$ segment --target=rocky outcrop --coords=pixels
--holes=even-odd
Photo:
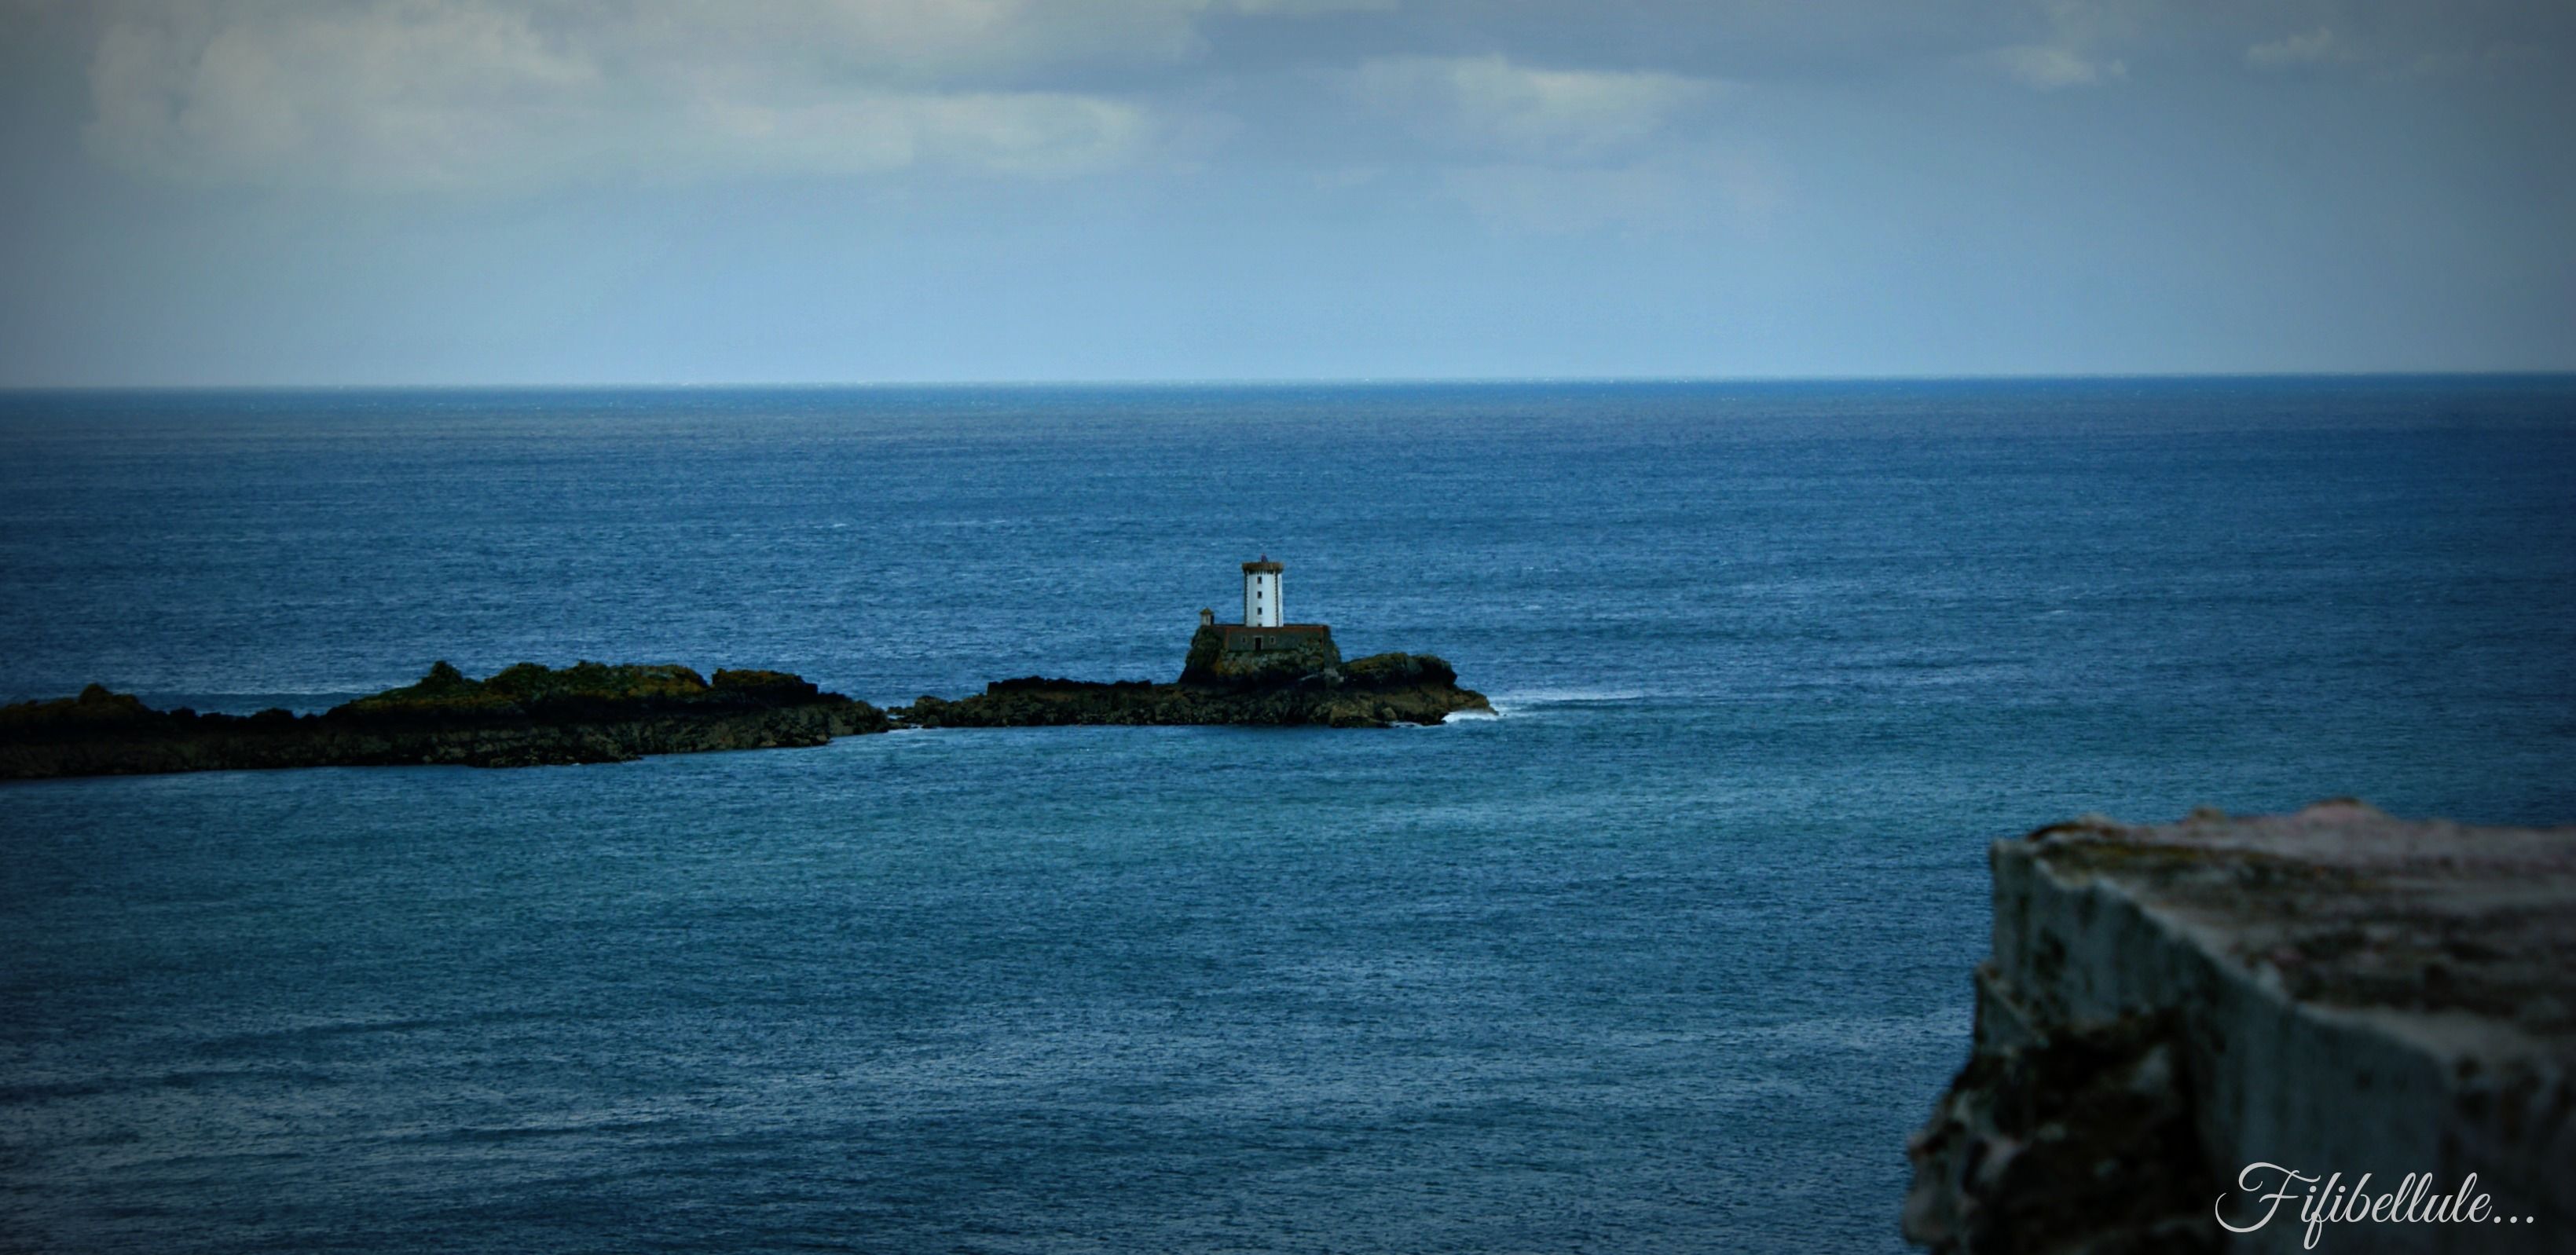
[[[586,662],[558,670],[524,662],[479,682],[441,661],[419,682],[304,717],[275,709],[246,717],[149,708],[134,697],[93,685],[75,698],[0,707],[0,779],[338,765],[449,764],[491,767],[621,761],[651,754],[819,745],[836,736],[883,731],[890,726],[881,711],[780,672],[719,670],[711,681],[683,666],[613,666]]]
[[[2084,819],[1993,846],[1993,954],[1978,970],[1974,1053],[1908,1149],[1916,1171],[1903,1222],[1908,1238],[1942,1253],[2310,1249],[2309,1218],[2319,1215],[2313,1250],[2535,1252],[2576,1250],[2576,831],[2401,821],[2354,802],[2330,802],[2282,817],[2232,818],[2209,811],[2161,828]]]
[[[710,681],[683,665],[615,666],[586,662],[558,670],[523,662],[478,682],[440,661],[420,681],[307,716],[274,709],[247,716],[150,709],[134,697],[92,685],[77,697],[0,707],[0,779],[343,765],[447,764],[492,767],[619,761],[655,754],[822,745],[833,738],[910,727],[1232,724],[1364,727],[1438,723],[1454,712],[1492,710],[1483,695],[1458,687],[1450,665],[1433,656],[1388,653],[1343,664],[1326,631],[1288,631],[1231,649],[1203,628],[1200,639],[1214,655],[1181,683],[1099,683],[1031,678],[993,683],[981,694],[954,701],[925,697],[890,714],[781,672],[719,669]]]
[[[1082,725],[1308,725],[1346,728],[1438,723],[1454,712],[1492,710],[1485,696],[1459,687],[1451,665],[1434,656],[1390,653],[1302,672],[1269,671],[1242,678],[1197,680],[1168,684],[1139,681],[1107,683],[1033,677],[991,683],[982,694],[952,701],[927,696],[889,713],[897,724],[918,727],[976,727]]]
[[[1202,624],[1193,635],[1179,682],[1196,686],[1235,687],[1285,684],[1341,666],[1343,660],[1327,626],[1302,624],[1265,628],[1242,625]]]
[[[1946,1252],[2086,1252],[2092,1255],[2216,1252],[2219,1235],[2208,1205],[2218,1179],[2203,1155],[2193,1119],[2190,1082],[2179,1057],[2174,1016],[2127,1014],[2105,1022],[2061,1027],[2028,1041],[1975,1053],[1909,1149],[1918,1177],[1904,1217],[1907,1237]]]

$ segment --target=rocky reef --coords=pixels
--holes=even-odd
[[[463,765],[493,767],[621,761],[643,755],[819,745],[837,737],[916,727],[1235,724],[1364,727],[1436,723],[1458,711],[1491,711],[1484,696],[1458,687],[1450,664],[1430,655],[1381,654],[1344,664],[1326,628],[1295,625],[1246,635],[1241,627],[1201,627],[1178,683],[1097,683],[1032,677],[989,684],[984,693],[952,701],[927,696],[890,713],[773,670],[718,670],[711,681],[685,666],[581,663],[560,670],[522,662],[478,682],[440,661],[418,682],[306,716],[275,708],[245,717],[153,708],[94,684],[76,697],[0,706],[0,779],[343,765]]]
[[[1327,634],[1318,648],[1310,643],[1269,654],[1256,663],[1221,671],[1212,662],[1202,666],[1196,647],[1179,683],[1132,681],[1108,683],[1034,677],[994,682],[982,694],[952,701],[927,696],[888,713],[897,724],[918,727],[977,727],[1079,725],[1307,725],[1349,728],[1438,723],[1454,712],[1492,710],[1484,695],[1458,687],[1452,666],[1433,656],[1386,652],[1342,664]]]
[[[787,674],[754,670],[718,670],[711,681],[684,665],[615,666],[586,662],[558,670],[524,662],[477,682],[440,661],[419,682],[302,717],[277,708],[246,717],[149,708],[133,696],[92,685],[77,697],[0,707],[0,779],[338,765],[448,764],[492,767],[622,761],[650,754],[820,745],[833,737],[887,730],[884,712]]]
[[[2157,828],[2086,818],[1993,846],[1993,955],[1977,969],[1974,1052],[1908,1150],[1916,1171],[1902,1221],[1909,1239],[1940,1252],[2384,1251],[2535,1252],[2576,1250],[2576,829],[2506,829],[2396,819],[2358,803],[2337,800],[2287,816],[2236,818],[2209,811]]]

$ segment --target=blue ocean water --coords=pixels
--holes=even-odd
[[[2090,810],[2154,821],[2202,804],[2267,811],[2350,793],[2397,811],[2512,823],[2576,820],[2576,379],[2493,378],[1675,385],[553,392],[18,394],[0,406],[0,698],[63,695],[90,681],[201,709],[313,708],[412,679],[439,657],[479,674],[522,659],[777,666],[881,703],[1022,674],[1168,678],[1200,606],[1239,606],[1237,562],[1282,559],[1290,617],[1332,622],[1346,652],[1439,652],[1503,714],[1413,730],[1071,729],[897,733],[814,748],[530,770],[337,769],[0,784],[0,1247],[31,1249],[865,1250],[894,1252],[1895,1250],[1905,1137],[1964,1055],[1990,840]]]

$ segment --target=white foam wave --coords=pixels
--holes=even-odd
[[[1642,690],[1609,688],[1545,688],[1523,690],[1494,695],[1493,700],[1510,702],[1516,705],[1589,704],[1641,700],[1650,695]]]
[[[1554,707],[1572,707],[1616,704],[1643,700],[1652,695],[1642,690],[1610,688],[1542,688],[1490,694],[1489,700],[1498,717]]]

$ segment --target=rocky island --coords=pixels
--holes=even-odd
[[[76,697],[0,706],[0,779],[343,765],[461,765],[494,767],[626,761],[644,755],[820,745],[839,737],[910,728],[1089,725],[1231,725],[1367,727],[1439,723],[1455,712],[1492,712],[1484,695],[1459,687],[1451,665],[1431,655],[1383,653],[1344,663],[1327,626],[1278,622],[1279,563],[1246,563],[1246,622],[1222,626],[1204,609],[1177,682],[1092,682],[1035,677],[991,683],[983,693],[952,701],[927,696],[889,713],[781,671],[718,669],[710,680],[688,666],[579,663],[561,670],[523,662],[479,681],[437,662],[420,681],[306,716],[276,708],[247,716],[155,709],[94,684]]]
[[[952,701],[927,696],[889,713],[897,725],[918,727],[1211,724],[1354,727],[1436,724],[1459,712],[1492,712],[1484,695],[1458,687],[1454,669],[1438,656],[1383,652],[1344,664],[1327,628],[1306,625],[1250,630],[1204,622],[1195,635],[1179,682],[1091,682],[1033,677],[991,683],[982,694]]]
[[[247,716],[150,709],[133,696],[92,685],[76,697],[0,707],[0,779],[340,765],[448,764],[492,767],[624,761],[648,754],[820,745],[835,737],[887,730],[884,712],[782,672],[719,669],[711,681],[686,666],[616,666],[584,662],[560,670],[524,662],[478,682],[440,661],[418,682],[306,716],[276,708]]]
[[[420,681],[307,716],[276,708],[247,716],[151,708],[135,697],[92,685],[75,697],[0,706],[0,779],[346,765],[456,765],[498,767],[626,761],[643,755],[806,746],[895,728],[1109,725],[1305,725],[1347,728],[1436,723],[1458,711],[1491,711],[1484,696],[1458,687],[1450,665],[1433,656],[1392,653],[1265,674],[1192,676],[1176,683],[1020,679],[994,682],[981,694],[953,701],[926,696],[891,713],[774,670],[718,670],[710,681],[688,666],[579,663],[559,670],[524,662],[478,682],[441,661]]]

